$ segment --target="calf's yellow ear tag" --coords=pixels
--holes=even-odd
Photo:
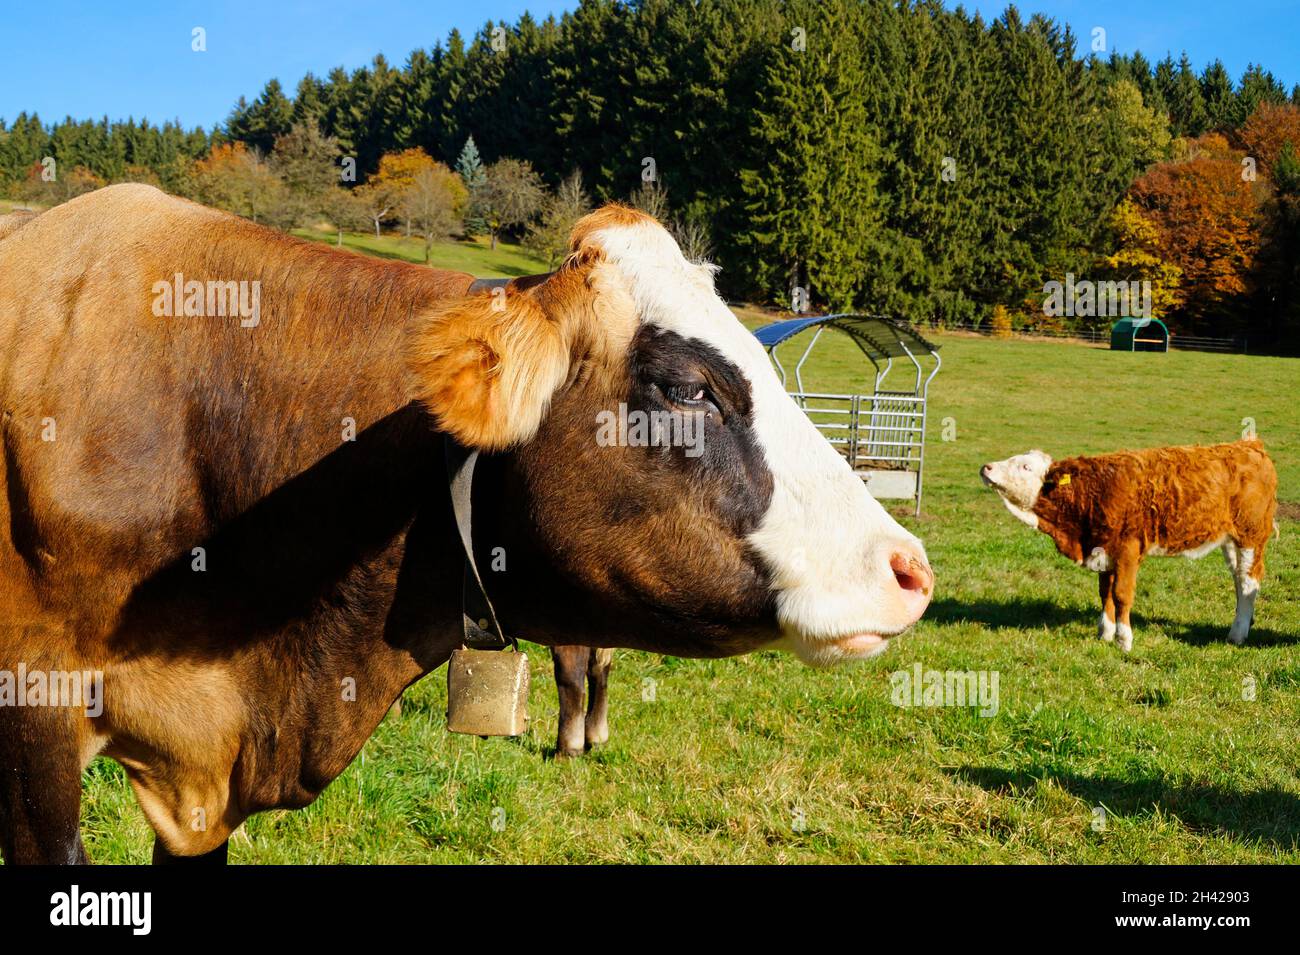
[[[1068,473],[1061,475],[1058,481],[1058,485],[1063,486],[1071,484],[1072,475]]]

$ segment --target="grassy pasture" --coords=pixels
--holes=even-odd
[[[1130,355],[1074,344],[938,335],[945,363],[932,388],[924,515],[899,517],[925,540],[939,580],[936,599],[922,624],[879,659],[845,671],[814,671],[773,652],[725,661],[694,661],[620,651],[611,684],[613,741],[600,752],[566,763],[551,759],[557,707],[546,650],[533,647],[533,727],[518,741],[449,736],[444,730],[445,676],[439,670],[407,694],[402,715],[381,725],[356,762],[309,809],[253,817],[231,843],[235,862],[1298,862],[1300,846],[1300,360],[1198,354]],[[1095,640],[1096,578],[1057,556],[1049,540],[1014,521],[976,478],[979,463],[1037,446],[1056,455],[1235,438],[1250,417],[1274,456],[1281,477],[1282,539],[1272,544],[1255,628],[1245,648],[1224,642],[1234,607],[1223,560],[1152,559],[1140,575],[1134,652],[1127,657]],[[102,863],[148,861],[152,839],[119,766],[100,758],[86,772],[82,821],[91,858]],[[891,703],[890,673],[918,664],[927,669],[997,672],[1001,707],[992,718],[964,708],[898,708]],[[436,245],[435,264],[484,276],[516,276],[545,268],[515,245],[480,242]],[[855,348],[828,332],[807,368],[807,384],[822,390],[860,390],[866,372]],[[349,233],[346,246],[370,254],[422,262],[420,241]],[[740,316],[752,328],[767,318],[745,309]],[[333,234],[303,231],[298,235],[333,244]],[[1105,829],[1093,828],[1097,806],[1106,810]]]
[[[15,211],[31,209],[40,209],[41,207],[32,205],[22,201],[0,198],[0,216],[6,215]]]
[[[923,623],[882,657],[851,669],[817,672],[775,652],[722,661],[693,661],[624,651],[617,654],[611,689],[613,739],[605,749],[570,763],[550,759],[557,709],[548,653],[533,647],[532,728],[517,741],[450,736],[444,730],[445,678],[440,670],[407,693],[401,718],[385,720],[355,763],[306,811],[266,813],[249,821],[232,843],[232,862],[1239,862],[1300,861],[1300,526],[1292,509],[1272,550],[1254,632],[1242,649],[1225,643],[1234,600],[1223,560],[1152,559],[1142,568],[1131,656],[1095,640],[1096,578],[1056,555],[1049,539],[1015,522],[977,478],[979,463],[1035,446],[1057,454],[1234,438],[1250,416],[1278,461],[1283,501],[1300,502],[1300,361],[1196,354],[1132,355],[1066,343],[989,340],[942,334],[943,368],[932,389],[925,514],[905,519],[926,541],[938,578],[937,598]],[[152,839],[118,766],[100,759],[87,772],[84,823],[91,857],[102,862],[146,862]],[[898,708],[891,701],[889,674],[919,663],[926,669],[997,671],[1001,709],[990,719],[960,708]],[[808,383],[829,389],[861,388],[862,367],[850,345],[826,335],[810,365]],[[941,441],[944,418],[954,419],[957,440]],[[1107,813],[1104,830],[1092,826],[1099,805]]]
[[[467,272],[480,277],[503,278],[546,272],[546,264],[516,243],[499,241],[494,251],[486,237],[477,237],[471,240],[451,240],[435,243],[432,251],[433,263],[436,267]],[[422,264],[424,260],[423,240],[389,232],[376,237],[371,233],[346,232],[342,244],[348,249],[370,255]],[[335,246],[338,235],[330,230],[315,228],[293,229],[292,234],[301,238]],[[0,198],[0,216],[20,209],[41,208],[21,201]]]
[[[484,278],[508,278],[547,271],[546,264],[517,244],[499,240],[494,251],[487,237],[477,237],[471,240],[452,240],[435,243],[432,250],[432,264],[439,268],[462,271]],[[424,264],[424,247],[422,239],[387,233],[377,237],[370,233],[344,233],[343,244],[345,248],[371,255]],[[295,229],[292,233],[299,237],[333,245],[337,242],[337,233],[316,229]]]

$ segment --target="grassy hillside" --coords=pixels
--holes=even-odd
[[[1044,862],[1300,862],[1300,523],[1287,518],[1272,551],[1252,637],[1241,649],[1223,641],[1233,614],[1232,588],[1221,558],[1149,560],[1140,576],[1133,654],[1095,640],[1096,578],[1057,556],[1048,538],[1014,521],[976,476],[980,463],[1036,446],[1059,456],[1121,447],[1233,439],[1250,416],[1278,462],[1284,501],[1300,502],[1300,361],[1192,354],[1132,355],[1075,345],[938,336],[945,362],[932,391],[925,514],[907,522],[925,539],[938,578],[937,598],[922,624],[880,659],[846,670],[814,671],[773,652],[724,661],[694,661],[621,651],[612,677],[612,740],[604,750],[568,763],[551,760],[557,707],[547,652],[533,647],[532,728],[518,740],[466,738],[445,733],[445,671],[433,674],[407,694],[402,717],[384,722],[352,767],[308,810],[256,816],[232,842],[233,862]],[[85,816],[89,851],[97,861],[147,861],[152,840],[119,768],[100,759],[88,773]],[[917,663],[926,669],[995,671],[1000,681],[999,710],[990,718],[966,708],[899,708],[891,703],[890,673]],[[861,387],[864,368],[852,347],[827,335],[807,380],[828,389]],[[941,441],[944,418],[956,425],[956,441]],[[504,809],[505,828],[492,827],[494,808]],[[642,699],[648,680],[654,680],[654,701]]]
[[[502,278],[547,272],[547,265],[516,243],[500,241],[493,250],[487,237],[479,237],[472,240],[438,242],[432,247],[431,267],[462,271],[481,277]],[[397,259],[424,264],[424,240],[386,233],[377,238],[368,233],[345,233],[343,243],[345,248],[379,257]],[[292,235],[336,246],[337,233],[319,229],[294,229]],[[0,216],[18,209],[34,208],[28,203],[0,198]]]
[[[462,271],[481,277],[513,277],[547,271],[546,263],[534,257],[519,245],[500,241],[493,251],[487,238],[481,237],[468,241],[450,241],[435,243],[432,249],[431,267]],[[377,238],[371,233],[344,233],[343,247],[368,254],[420,263],[424,263],[424,245],[422,239],[386,234]],[[337,233],[311,229],[296,229],[292,233],[300,237],[336,245]]]

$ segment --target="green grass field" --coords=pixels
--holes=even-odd
[[[478,237],[472,240],[438,242],[432,248],[431,265],[440,268],[466,272],[481,277],[502,278],[533,274],[547,271],[546,264],[517,244],[499,241],[494,251],[486,237]],[[424,261],[424,240],[386,233],[377,238],[371,233],[344,233],[343,244],[345,248],[371,255],[414,262],[421,265]],[[295,229],[293,235],[335,246],[338,234],[316,229]]]
[[[547,651],[533,647],[532,729],[519,740],[465,738],[445,732],[445,670],[434,673],[406,695],[402,716],[385,721],[350,768],[307,810],[264,814],[250,820],[232,842],[232,862],[1004,862],[1132,863],[1300,861],[1300,522],[1284,518],[1248,645],[1234,648],[1223,640],[1233,614],[1232,588],[1221,558],[1149,560],[1141,572],[1132,655],[1095,640],[1096,577],[1057,556],[1048,538],[1016,522],[977,478],[978,464],[1035,446],[1059,456],[1125,447],[1233,439],[1250,416],[1278,462],[1283,501],[1300,502],[1300,361],[1196,354],[1130,355],[1072,344],[993,340],[939,335],[945,366],[933,385],[924,516],[903,519],[925,539],[937,576],[937,596],[924,621],[882,657],[850,669],[817,672],[775,652],[722,661],[695,661],[620,651],[612,677],[612,740],[606,748],[574,762],[550,759],[558,710]],[[98,759],[87,774],[84,822],[91,858],[101,862],[147,862],[152,839],[118,766]],[[899,708],[891,702],[889,674],[919,663],[927,669],[996,671],[1001,707],[992,718],[964,708]],[[863,370],[850,346],[826,336],[809,383],[836,389],[861,388]],[[957,437],[940,440],[946,417]]]

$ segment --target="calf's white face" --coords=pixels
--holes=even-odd
[[[1010,511],[1019,519],[1033,527],[1037,527],[1037,519],[1032,512],[1052,463],[1051,457],[1040,450],[1033,450],[1004,460],[985,464],[980,472],[983,483],[994,488]]]

